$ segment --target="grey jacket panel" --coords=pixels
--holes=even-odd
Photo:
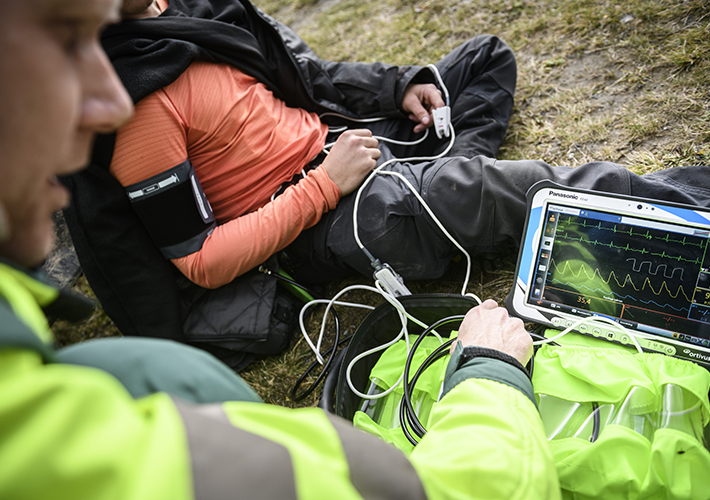
[[[193,406],[187,403],[174,400],[186,428],[191,461],[195,500],[230,500],[235,498],[296,500],[297,496],[292,464],[290,454],[286,448],[279,444],[233,426],[229,421],[221,404]]]
[[[364,499],[386,499],[397,500],[401,499],[418,500],[425,500],[427,497],[422,484],[413,466],[401,451],[378,438],[355,428],[347,421],[332,415],[328,415],[331,423],[337,431],[347,458],[352,483]]]

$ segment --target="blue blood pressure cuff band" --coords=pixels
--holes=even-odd
[[[191,163],[188,159],[178,165],[146,180],[124,188],[133,207],[155,243],[167,259],[180,258],[200,250],[205,240],[211,233],[216,225],[215,218]]]

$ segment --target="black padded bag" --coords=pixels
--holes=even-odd
[[[331,370],[326,379],[323,393],[319,406],[337,415],[352,421],[354,414],[361,407],[362,399],[352,392],[346,381],[345,375],[347,367],[354,358],[361,353],[390,341],[398,335],[402,325],[396,310],[391,304],[385,302],[373,310],[361,323],[339,359],[340,366]],[[447,317],[464,314],[478,303],[471,297],[452,294],[418,294],[399,297],[400,302],[411,315],[428,325]],[[384,350],[357,361],[352,371],[352,383],[362,392],[366,392],[369,385],[369,374]],[[439,333],[445,336],[458,327],[458,322],[436,329]],[[423,330],[420,326],[408,321],[408,330],[410,334],[420,334]]]

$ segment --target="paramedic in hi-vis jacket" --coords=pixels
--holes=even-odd
[[[70,202],[55,176],[75,172],[85,165],[94,134],[113,130],[130,117],[131,103],[97,41],[103,25],[119,18],[118,0],[3,0],[0,4],[0,208],[0,465],[0,499],[178,499],[269,498],[277,499],[424,498],[558,498],[557,480],[528,378],[523,368],[533,349],[520,321],[511,319],[491,301],[469,312],[450,365],[444,394],[426,436],[409,456],[317,408],[288,409],[265,404],[230,370],[205,353],[172,342],[137,338],[95,340],[56,352],[45,315],[77,317],[87,307],[79,298],[53,288],[31,269],[44,261],[53,239],[52,214]],[[103,370],[85,365],[103,363]]]

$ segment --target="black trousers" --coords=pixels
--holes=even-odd
[[[569,186],[710,207],[710,167],[685,167],[639,176],[621,166],[606,162],[590,163],[576,168],[554,167],[540,161],[498,161],[494,158],[503,140],[511,110],[515,80],[515,64],[512,51],[498,38],[486,36],[475,38],[457,49],[437,64],[451,95],[452,117],[457,135],[452,148],[445,158],[428,161],[398,161],[388,164],[384,170],[402,175],[422,197],[450,234],[473,256],[495,257],[500,251],[519,245],[526,212],[525,194],[534,183],[545,179]],[[407,186],[399,178],[376,173],[363,190],[357,209],[358,234],[364,246],[376,258],[391,265],[405,279],[432,279],[441,276],[458,250],[437,226]],[[356,195],[352,193],[341,200],[336,209],[326,214],[318,224],[303,233],[285,252],[286,260],[297,279],[306,282],[331,280],[355,273],[369,276],[374,271],[367,256],[358,246],[354,236],[353,213]],[[379,163],[395,158],[429,155],[442,151],[449,143],[431,134],[424,143],[411,147],[380,145],[383,154]],[[389,120],[369,126],[375,134],[405,140],[412,139],[412,121]]]
[[[463,44],[435,64],[448,91],[456,137],[449,155],[469,157],[480,155],[495,157],[504,139],[512,108],[517,75],[515,57],[511,49],[497,37],[485,35],[476,37]],[[360,272],[367,275],[373,273],[365,254],[358,248],[354,253],[351,248],[355,243],[351,220],[355,193],[343,198],[336,209],[326,214],[318,224],[303,233],[284,253],[285,264],[299,280],[306,282],[327,281]],[[373,226],[374,211],[386,218],[407,215],[412,211],[408,208],[403,210],[393,206],[414,200],[410,193],[398,189],[402,184],[385,177],[377,179],[376,187],[383,182],[395,189],[386,200],[367,190],[358,213],[364,215],[362,231],[366,240],[386,238],[387,231],[381,232],[383,219]],[[381,142],[379,147],[383,154],[378,164],[391,159],[439,155],[449,144],[449,138],[438,139],[432,128],[426,139],[417,145],[404,146]],[[411,142],[421,138],[421,134],[413,134],[414,123],[405,119],[391,119],[374,123],[350,125],[369,128],[374,135],[402,141]],[[390,169],[401,170],[403,164],[397,163]],[[386,216],[381,210],[390,212]]]

